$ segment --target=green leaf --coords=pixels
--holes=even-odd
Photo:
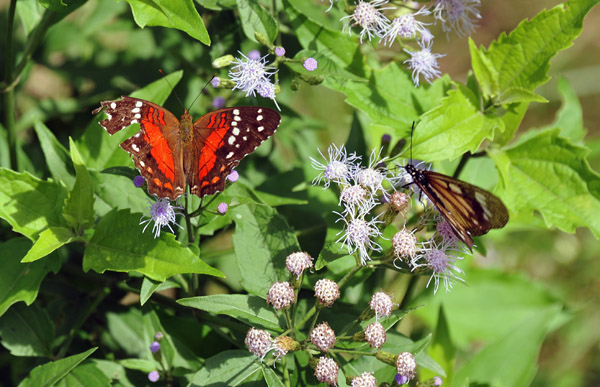
[[[63,227],[50,227],[40,233],[39,237],[31,248],[21,262],[26,263],[33,262],[46,256],[62,246],[71,242],[78,238],[71,230]]]
[[[54,338],[54,325],[46,311],[36,306],[36,304],[27,307],[23,304],[19,303],[6,312],[0,320],[0,335],[2,339],[2,345],[14,356],[30,356],[44,357],[48,358],[52,357],[51,345]]]
[[[572,42],[581,32],[584,17],[593,6],[598,3],[598,0],[577,0],[561,4],[550,10],[541,11],[536,17],[529,21],[525,20],[514,30],[508,36],[503,34],[486,49],[482,47],[477,51],[471,41],[471,52],[473,60],[473,69],[484,93],[485,97],[491,98],[499,96],[512,88],[524,89],[533,92],[534,88],[548,81],[549,60],[558,52],[570,46]]]
[[[272,368],[267,366],[263,365],[262,370],[265,381],[269,387],[285,387],[286,385],[281,380],[280,376],[278,376]]]
[[[410,91],[415,89],[412,81],[408,72],[400,67],[396,63],[392,63],[382,69],[378,70],[373,70],[369,78],[361,81],[355,81],[337,78],[326,78],[325,85],[341,92],[347,96],[347,103],[367,113],[374,125],[384,126],[396,134],[403,135],[409,131],[412,122],[418,119],[419,113],[415,107],[413,95]],[[398,93],[398,89],[409,92]]]
[[[57,273],[61,265],[60,259],[56,256],[54,256],[41,262],[31,263],[20,263],[27,252],[31,247],[31,242],[24,238],[14,238],[0,244],[0,255],[2,258],[3,269],[0,273],[0,314],[1,317],[8,309],[12,305],[19,301],[24,301],[27,305],[31,305],[36,298],[42,281],[50,271]]]
[[[72,190],[70,191],[63,210],[63,216],[67,222],[77,233],[81,233],[85,229],[90,228],[94,221],[94,211],[93,207],[94,201],[94,194],[93,183],[74,142],[70,139],[71,156],[76,172],[76,178]]]
[[[561,128],[560,136],[568,139],[573,143],[578,143],[582,141],[586,134],[586,129],[584,128],[582,107],[575,91],[567,79],[561,76],[558,80],[558,89],[563,101],[562,105],[553,123],[547,126],[548,129],[553,128]]]
[[[438,321],[436,327],[434,338],[432,343],[428,350],[429,355],[446,371],[447,378],[451,380],[454,375],[454,368],[456,353],[456,349],[452,341],[450,334],[450,328],[444,312],[443,304],[439,309]],[[425,371],[428,373],[421,374],[421,379],[424,379],[436,376],[438,373]]]
[[[99,113],[85,130],[81,140],[77,142],[77,146],[89,169],[93,169],[102,170],[114,166],[132,166],[129,154],[120,147],[119,144],[136,133],[140,129],[138,124],[133,125],[118,132],[111,136],[98,124],[104,113]],[[132,93],[130,96],[151,101],[157,104],[162,105],[166,100],[183,75],[183,71],[176,71]]]
[[[106,322],[108,331],[111,337],[115,342],[127,355],[143,358],[149,358],[149,337],[146,337],[146,332],[142,329],[143,325],[142,312],[138,309],[131,308],[121,313],[110,312],[106,313]]]
[[[53,133],[49,130],[45,124],[39,121],[34,121],[34,127],[44,155],[47,166],[54,180],[63,182],[67,187],[71,188],[75,182],[74,173],[71,160],[69,153],[56,138]]]
[[[532,312],[517,324],[506,331],[506,333],[487,346],[457,372],[453,382],[457,385],[463,385],[467,383],[488,385],[529,386],[538,369],[538,358],[541,347],[550,327],[560,310],[560,306],[554,306],[544,310]]]
[[[130,4],[133,14],[135,22],[142,28],[146,26],[160,26],[170,28],[175,28],[185,32],[205,45],[210,46],[211,41],[203,21],[196,9],[192,0],[182,0],[178,1],[164,0],[125,0]]]
[[[19,387],[38,386],[50,386],[58,382],[72,371],[76,367],[93,353],[98,348],[93,348],[85,352],[52,362],[51,362],[38,366],[32,370],[29,376],[19,384]]]
[[[564,231],[573,233],[577,227],[588,227],[596,237],[600,237],[600,218],[596,215],[600,213],[600,176],[591,169],[586,159],[588,149],[573,145],[566,139],[559,137],[560,130],[556,129],[535,133],[517,146],[505,151],[495,150],[490,153],[498,168],[501,178],[505,182],[498,191],[504,202],[512,212],[528,212],[539,211],[549,227],[555,226]]]
[[[247,38],[258,43],[263,43],[256,40],[255,33],[259,33],[266,37],[270,43],[273,43],[276,38],[278,33],[277,22],[273,17],[259,2],[252,0],[237,0],[238,11],[243,30]]]
[[[95,210],[98,215],[102,216],[114,209],[128,209],[134,212],[142,213],[147,212],[149,205],[149,199],[144,189],[136,188],[133,184],[132,179],[122,176],[118,176],[113,174],[90,171],[90,174],[93,181],[96,195]]]
[[[484,140],[492,138],[496,130],[503,130],[503,123],[500,118],[481,113],[475,97],[469,89],[461,85],[457,85],[457,89],[448,92],[448,96],[443,99],[438,107],[424,114],[414,132],[413,143],[413,157],[431,162],[445,159],[452,160],[468,151],[475,152]]]
[[[137,271],[154,280],[161,282],[176,274],[189,273],[203,274],[223,277],[222,273],[203,262],[196,255],[176,241],[173,234],[163,232],[160,237],[155,239],[151,232],[142,233],[142,227],[139,223],[139,215],[132,214],[125,210],[115,211],[109,213],[101,219],[85,251],[83,259],[83,271],[93,270],[99,273],[109,270],[122,272]]]
[[[204,367],[194,374],[191,383],[187,386],[208,386],[212,385],[235,386],[243,385],[245,387],[264,387],[264,382],[262,374],[262,369],[256,356],[247,351],[239,350],[228,350],[220,353],[206,360]]]
[[[14,231],[20,233],[34,241],[39,237],[39,233],[50,227],[60,227],[64,225],[61,209],[67,194],[65,188],[55,183],[47,182],[38,179],[27,172],[18,173],[8,169],[0,168],[0,218],[4,219],[12,226]]]
[[[285,267],[285,259],[290,253],[301,251],[293,230],[279,214],[272,207],[256,205],[242,205],[231,210],[232,216],[236,225],[236,230],[233,236],[234,249],[236,254],[238,267],[243,275],[241,285],[249,292],[265,298],[270,286],[275,282],[288,278],[289,274]]]
[[[519,87],[512,87],[503,91],[502,93],[496,102],[498,104],[504,104],[537,102],[544,103],[549,101],[543,97],[523,88]]]
[[[154,281],[144,276],[141,287],[140,292],[140,304],[144,305],[148,299],[152,296],[152,294],[158,291],[174,288],[181,287],[176,282],[169,280],[164,282],[160,282]]]
[[[278,317],[272,308],[268,306],[264,299],[256,296],[248,295],[229,294],[227,295],[217,295],[186,298],[176,300],[179,304],[217,314],[224,314],[243,322],[251,326],[277,331],[281,330]]]
[[[317,271],[333,262],[338,259],[344,257],[349,256],[348,251],[349,250],[340,243],[335,242],[331,241],[326,243],[319,255],[315,264],[315,269]]]
[[[52,11],[60,12],[66,10],[67,6],[68,5],[62,1],[64,0],[39,0],[40,5]]]
[[[75,387],[79,386],[84,387],[102,387],[111,385],[111,378],[100,369],[96,365],[89,362],[87,362],[78,366],[74,369],[55,385],[58,387],[64,386],[65,387]],[[120,384],[121,380],[119,380]]]
[[[158,364],[155,360],[141,359],[124,359],[119,361],[122,366],[128,369],[131,369],[148,373],[158,368]]]

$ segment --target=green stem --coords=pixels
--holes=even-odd
[[[7,137],[9,150],[10,168],[14,170],[18,170],[17,159],[17,155],[16,134],[14,88],[10,87],[4,91],[4,103],[5,115],[4,119],[7,132]],[[14,28],[14,22],[16,7],[16,0],[11,0],[9,8],[7,27],[6,42],[5,76],[4,78],[6,85],[10,85],[13,80],[14,52],[13,32]]]
[[[363,268],[359,261],[356,266],[355,266],[339,281],[338,286],[341,290],[346,284],[357,272]]]
[[[283,358],[282,356],[282,361],[283,375],[284,383],[286,387],[291,387],[291,381],[289,371],[287,367],[286,359],[285,355]]]
[[[375,352],[362,351],[351,350],[341,349],[330,349],[329,352],[334,353],[345,353],[355,355],[359,355],[374,356],[375,354]]]

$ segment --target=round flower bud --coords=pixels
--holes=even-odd
[[[340,292],[339,287],[336,282],[328,279],[321,279],[316,282],[315,287],[315,297],[319,300],[320,304],[326,307],[331,307],[335,301],[340,297]]]
[[[275,356],[278,359],[286,355],[290,350],[293,351],[299,349],[299,344],[290,337],[288,336],[281,336],[276,338],[274,342]]]
[[[352,387],[377,387],[377,381],[373,374],[374,373],[364,372],[359,376],[352,379],[351,384]]]
[[[271,304],[277,310],[288,307],[295,301],[295,295],[293,287],[287,282],[277,282],[272,285],[268,291],[267,296],[267,303]]]
[[[155,353],[159,351],[160,349],[160,343],[157,341],[155,341],[151,343],[150,347],[149,347],[152,353]]]
[[[134,177],[133,182],[135,187],[138,188],[144,185],[145,181],[145,178],[142,176],[139,175]]]
[[[277,57],[281,57],[285,55],[286,51],[284,47],[278,46],[275,49],[275,54]]]
[[[212,105],[214,109],[219,109],[225,106],[226,102],[225,98],[224,97],[218,96],[219,97],[215,97],[212,101]]]
[[[410,196],[405,193],[397,191],[390,195],[390,205],[393,210],[397,212],[400,212],[404,210],[409,206],[410,202]]]
[[[404,352],[399,354],[396,361],[396,365],[398,374],[404,376],[410,380],[415,377],[416,364],[414,356],[409,352]]]
[[[239,174],[236,170],[232,170],[228,176],[227,175],[227,179],[231,182],[236,182],[239,178]]]
[[[262,358],[266,355],[271,348],[272,340],[271,334],[264,330],[254,328],[250,328],[247,334],[245,339],[245,343],[248,347],[249,351],[253,353],[256,357]]]
[[[161,340],[164,336],[162,332],[156,332],[155,337],[154,335],[155,340]]]
[[[443,383],[443,381],[441,377],[440,376],[436,376],[433,378],[434,384],[434,386],[441,386]]]
[[[365,340],[369,343],[371,347],[379,349],[382,347],[386,340],[386,331],[382,324],[378,322],[373,322],[366,327],[364,331],[365,335]]]
[[[148,375],[148,380],[153,383],[158,381],[160,377],[160,376],[159,372],[155,370],[156,371],[151,371]]]
[[[405,229],[402,229],[395,234],[392,238],[392,244],[394,249],[394,253],[396,257],[403,260],[408,263],[411,263],[415,256],[417,251],[417,240],[415,236],[410,232]]]
[[[390,296],[384,292],[376,292],[372,297],[369,303],[370,308],[374,311],[377,317],[378,318],[382,316],[389,317],[391,314],[394,304]]]
[[[211,84],[213,88],[217,88],[219,86],[221,81],[220,78],[215,76],[211,80]]]
[[[286,261],[286,266],[289,272],[296,276],[297,280],[304,270],[313,267],[313,259],[308,253],[302,252],[296,252],[287,256]]]
[[[323,322],[315,327],[311,332],[310,337],[311,343],[324,352],[330,349],[335,345],[336,339],[335,334],[333,330],[327,322]]]
[[[304,61],[303,66],[307,71],[313,71],[317,69],[318,65],[318,64],[317,60],[311,57],[309,57]]]
[[[221,214],[225,214],[227,212],[228,208],[228,207],[227,203],[223,202],[221,202],[217,207],[218,212]]]
[[[330,385],[337,385],[338,373],[339,368],[337,364],[333,359],[325,357],[320,357],[319,359],[314,373],[318,381]]]
[[[231,55],[226,55],[221,57],[217,58],[212,62],[212,66],[215,68],[219,68],[226,67],[230,65],[234,62],[235,58]]]

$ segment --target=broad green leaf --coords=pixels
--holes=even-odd
[[[486,97],[491,98],[500,96],[513,87],[532,91],[538,86],[544,83],[549,79],[548,72],[550,59],[558,52],[570,46],[572,42],[581,32],[584,17],[593,6],[597,4],[599,0],[573,0],[557,6],[550,10],[543,10],[533,19],[524,21],[508,35],[503,34],[486,49],[481,46],[478,51],[471,41],[471,52],[473,60],[473,68],[476,76]]]
[[[93,363],[87,362],[78,366],[74,369],[55,385],[58,387],[102,387],[107,386],[111,384],[111,377],[107,375]]]
[[[156,312],[152,308],[151,306],[147,306],[142,309],[142,326],[146,348],[150,347],[151,343],[155,341],[155,335],[159,332],[164,335],[160,341],[160,363],[168,369],[173,369],[173,362],[175,351],[173,343],[162,324]],[[153,357],[152,356],[147,352],[146,353],[149,359]]]
[[[64,0],[39,0],[40,5],[52,11],[60,12],[66,10],[67,6],[68,5],[62,1]]]
[[[104,112],[96,116],[85,130],[83,135],[77,145],[82,157],[89,169],[93,169],[102,170],[114,166],[133,166],[129,154],[120,147],[119,144],[136,133],[140,129],[138,124],[133,125],[118,132],[111,136],[97,123],[104,118]],[[151,101],[161,106],[166,100],[183,75],[183,71],[177,71],[151,83],[143,88],[132,93],[130,96]],[[118,95],[113,97],[117,99]]]
[[[467,382],[495,386],[505,385],[518,387],[530,385],[538,369],[538,358],[541,347],[551,325],[560,311],[561,306],[555,306],[539,311],[532,312],[516,325],[507,330],[505,334],[499,337],[487,346],[457,372],[453,382],[457,385],[462,385]]]
[[[94,190],[92,181],[74,142],[70,139],[71,156],[76,172],[76,177],[75,182],[67,198],[63,211],[63,216],[71,227],[79,234],[84,229],[90,228],[94,221]]]
[[[319,77],[323,78],[333,77],[337,77],[345,79],[349,79],[358,82],[367,82],[366,80],[346,70],[325,54],[311,50],[300,50],[294,57],[295,61],[283,62],[287,67],[292,69],[293,71],[306,77]],[[304,60],[310,57],[314,58],[318,63],[317,69],[313,71],[309,71],[304,68],[303,65]]]
[[[457,89],[448,92],[448,96],[442,100],[439,106],[423,115],[414,132],[413,143],[413,156],[429,162],[448,159],[453,160],[468,151],[475,152],[485,139],[491,139],[497,130],[503,130],[503,124],[502,119],[481,113],[475,97],[469,89],[461,85],[457,85]]]
[[[247,38],[259,43],[255,37],[255,33],[259,33],[266,37],[270,43],[274,42],[278,33],[277,22],[269,12],[259,2],[252,0],[237,0],[237,7],[242,25],[243,30]]]
[[[468,348],[473,341],[490,341],[494,340],[513,326],[523,320],[532,313],[541,312],[552,306],[557,304],[557,300],[546,290],[537,285],[524,275],[513,275],[488,269],[471,269],[466,271],[465,275],[468,280],[468,286],[454,286],[451,292],[439,292],[434,296],[432,291],[428,299],[421,298],[414,301],[414,305],[428,304],[424,307],[412,312],[433,328],[437,324],[439,307],[443,303],[445,316],[452,340],[458,348]]]
[[[85,352],[38,366],[32,370],[28,377],[19,384],[19,387],[26,387],[30,386],[34,387],[41,386],[50,386],[58,382],[71,372],[76,367],[93,353],[98,348],[93,348]]]
[[[560,136],[568,139],[575,144],[581,142],[584,138],[586,134],[586,129],[584,128],[582,107],[575,91],[567,79],[567,78],[562,77],[558,79],[558,89],[563,101],[561,108],[558,112],[554,122],[547,127],[548,129],[555,128],[561,128]]]
[[[50,271],[57,273],[61,265],[60,259],[56,256],[52,256],[48,259],[39,262],[31,263],[21,263],[21,261],[31,247],[31,242],[24,238],[14,238],[0,244],[0,257],[2,257],[2,271],[0,271],[0,317],[9,309],[7,308],[19,301],[24,301],[27,305],[31,305],[36,298],[42,281]]]
[[[301,251],[294,232],[282,217],[272,207],[257,205],[242,205],[231,210],[232,216],[236,225],[236,230],[233,237],[233,241],[239,269],[243,275],[242,286],[249,292],[264,298],[270,286],[275,282],[287,279],[289,275],[285,267],[285,259],[290,253]]]
[[[15,305],[6,312],[0,320],[0,336],[2,341],[2,345],[14,356],[44,357],[48,358],[52,357],[52,353],[51,346],[54,339],[54,325],[46,311],[36,306],[36,304],[29,306],[20,303]]]
[[[120,313],[110,312],[106,313],[106,322],[108,331],[115,344],[119,346],[126,354],[133,357],[148,358],[150,338],[146,337],[146,334],[142,328],[143,324],[142,314],[139,309],[130,308],[125,311]]]
[[[140,292],[140,304],[144,305],[151,296],[155,292],[172,288],[177,288],[180,286],[176,282],[168,280],[164,282],[160,282],[154,281],[144,276],[141,287]]]
[[[73,185],[75,181],[73,168],[71,158],[68,151],[64,148],[45,124],[39,121],[35,121],[34,127],[43,152],[48,169],[55,181],[61,181],[70,189]]]
[[[499,193],[505,203],[511,211],[531,213],[536,210],[541,214],[549,227],[556,227],[567,232],[574,232],[577,227],[588,227],[596,237],[600,237],[600,218],[596,215],[600,213],[600,176],[590,168],[586,158],[589,151],[585,148],[573,145],[566,139],[559,137],[560,131],[556,129],[534,133],[527,139],[516,146],[505,151],[495,150],[490,153],[497,166],[504,184],[500,188]]]
[[[0,218],[4,219],[12,226],[14,231],[20,233],[34,241],[39,237],[39,233],[50,227],[62,227],[64,223],[61,209],[67,194],[66,189],[55,183],[43,181],[38,179],[27,172],[18,173],[8,169],[0,169]]]
[[[178,1],[164,0],[127,0],[131,7],[135,21],[142,29],[146,26],[160,26],[170,28],[175,28],[185,32],[205,45],[210,46],[211,41],[203,21],[196,9],[192,0],[182,0]]]
[[[45,10],[44,8],[40,7],[37,0],[29,0],[27,1],[18,1],[16,4],[16,14],[20,21],[26,35],[27,37],[31,32],[38,24]]]
[[[128,369],[131,369],[148,373],[152,371],[157,369],[159,365],[156,361],[152,360],[144,359],[124,359],[119,361],[122,366]]]
[[[102,372],[112,381],[114,385],[125,387],[135,387],[135,384],[128,380],[128,374],[125,368],[121,365],[115,361],[110,361],[98,359],[90,359],[89,362]],[[84,364],[87,365],[88,363]]]
[[[508,110],[503,114],[501,118],[503,122],[504,132],[496,131],[493,142],[500,146],[508,144],[509,142],[513,140],[515,134],[519,128],[522,121],[529,107],[529,103],[518,103],[510,106]]]
[[[503,91],[497,100],[497,104],[502,104],[525,103],[534,102],[545,103],[549,101],[543,97],[521,87],[512,87]]]
[[[216,295],[186,298],[177,300],[179,304],[217,314],[224,314],[239,320],[251,326],[277,331],[281,330],[278,318],[272,307],[268,306],[264,299],[259,297],[250,295],[226,294],[222,295]]]
[[[194,374],[191,383],[187,386],[208,386],[213,385],[255,387],[264,387],[264,383],[259,359],[250,352],[243,350],[231,350],[224,351],[206,360],[204,367]]]
[[[96,195],[95,206],[95,210],[98,215],[102,216],[114,209],[128,209],[135,213],[136,212],[142,213],[147,212],[150,205],[150,200],[143,188],[136,188],[133,184],[132,179],[122,176],[118,176],[113,174],[90,171],[91,177],[94,183],[94,187]]]
[[[83,271],[93,270],[99,273],[109,270],[122,272],[137,271],[154,280],[161,282],[174,275],[184,273],[192,273],[219,276],[223,276],[222,273],[203,262],[187,248],[182,246],[171,233],[163,232],[160,237],[155,239],[151,232],[142,232],[143,227],[139,223],[139,214],[133,214],[125,210],[115,210],[104,216],[98,224],[95,231],[86,248],[83,259]]]
[[[71,230],[63,227],[50,227],[40,233],[39,237],[31,248],[20,262],[25,263],[33,262],[46,256],[62,246],[71,242],[78,238]]]
[[[412,92],[415,88],[408,72],[399,67],[396,63],[392,63],[382,69],[373,71],[368,78],[361,81],[355,81],[337,78],[326,78],[325,85],[341,92],[347,96],[347,103],[367,113],[373,124],[386,127],[388,131],[400,135],[406,134],[410,129],[412,122],[418,119],[419,114],[414,104]]]

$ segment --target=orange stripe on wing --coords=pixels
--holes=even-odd
[[[148,141],[152,147],[150,153],[157,163],[159,169],[169,181],[174,182],[175,177],[174,172],[174,163],[173,154],[165,138],[158,125],[154,123],[154,109],[150,107],[146,119],[141,122],[148,137]],[[159,115],[163,112],[159,111]]]

